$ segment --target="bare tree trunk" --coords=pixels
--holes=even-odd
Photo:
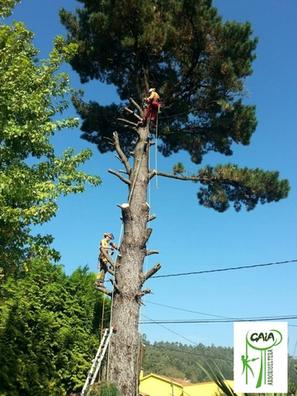
[[[146,253],[146,244],[152,231],[147,226],[149,215],[149,208],[147,202],[147,188],[149,181],[148,159],[150,145],[148,140],[149,128],[138,128],[139,139],[136,145],[134,155],[134,165],[129,176],[130,183],[129,188],[129,206],[121,209],[124,226],[124,231],[121,246],[121,256],[117,262],[115,274],[115,290],[112,305],[112,322],[115,332],[111,338],[111,342],[109,350],[108,379],[117,385],[122,396],[138,396],[138,366],[139,344],[139,331],[138,333],[140,291],[143,283],[143,264]]]

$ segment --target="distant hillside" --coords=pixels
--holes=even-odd
[[[233,348],[228,347],[206,346],[202,344],[195,346],[185,345],[180,343],[158,342],[151,344],[145,340],[145,349],[143,363],[144,375],[152,372],[176,378],[187,379],[193,382],[199,382],[208,380],[207,376],[198,365],[204,363],[215,364],[221,371],[226,379],[233,379]],[[297,363],[296,359],[289,358],[289,378],[291,383],[297,385],[297,370],[296,372]]]

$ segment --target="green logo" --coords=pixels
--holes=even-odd
[[[256,380],[256,388],[259,388],[263,385],[273,385],[273,349],[281,343],[283,339],[281,332],[274,329],[272,329],[267,332],[255,332],[247,331],[245,339],[245,355],[241,355],[242,369],[242,375],[245,375],[245,383],[248,384]]]

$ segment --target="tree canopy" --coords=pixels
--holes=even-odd
[[[133,96],[140,104],[149,87],[156,87],[162,98],[162,108],[158,124],[159,150],[165,157],[182,150],[186,150],[195,164],[199,164],[207,153],[213,151],[228,156],[232,155],[235,144],[248,145],[257,126],[255,106],[244,103],[244,80],[251,74],[257,41],[253,34],[250,24],[231,21],[224,22],[210,0],[131,1],[127,0],[80,0],[83,6],[72,13],[62,10],[60,14],[62,22],[68,31],[68,41],[78,44],[78,52],[71,61],[71,65],[78,72],[83,83],[93,79],[115,86],[122,102],[118,105],[113,103],[105,107],[94,101],[86,103],[78,95],[74,97],[74,103],[82,119],[82,138],[94,143],[102,153],[114,149],[110,139],[115,129],[120,132],[122,147],[129,156],[136,133],[115,123],[128,99]],[[198,194],[199,203],[220,211],[226,210],[233,201],[236,211],[243,205],[252,210],[257,203],[276,201],[287,196],[290,187],[285,179],[280,182],[278,172],[265,172],[259,169],[241,169],[235,166],[229,165],[216,168],[207,167],[199,170],[195,180],[204,184]],[[205,177],[200,178],[201,171]]]
[[[48,236],[33,236],[29,227],[35,224],[41,224],[52,218],[57,210],[56,200],[59,196],[83,191],[86,182],[98,185],[99,179],[85,174],[79,168],[91,155],[89,149],[76,154],[69,148],[60,158],[55,153],[51,140],[52,135],[59,130],[76,126],[78,121],[74,118],[59,119],[59,114],[67,108],[67,94],[69,90],[68,76],[64,73],[57,73],[61,63],[72,56],[76,48],[74,44],[66,45],[61,37],[56,38],[53,49],[48,59],[40,62],[36,59],[38,52],[32,43],[33,34],[19,21],[10,26],[1,24],[0,35],[0,202],[0,261],[5,271],[15,271],[22,264],[28,266],[32,257],[44,255],[57,258],[57,254],[48,248],[52,238]],[[8,15],[11,8],[17,1],[2,1],[2,15]]]

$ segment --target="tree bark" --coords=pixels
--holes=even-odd
[[[122,396],[138,396],[138,376],[139,334],[138,329],[140,304],[139,297],[143,281],[143,264],[146,254],[146,244],[152,230],[146,227],[149,217],[149,208],[147,204],[147,188],[149,181],[148,159],[150,146],[148,140],[149,128],[138,128],[139,139],[136,145],[134,153],[134,165],[130,174],[129,197],[129,206],[125,205],[122,208],[122,217],[124,225],[124,232],[120,248],[121,254],[117,262],[115,270],[115,277],[117,288],[113,295],[112,306],[112,325],[115,331],[111,338],[108,362],[108,380],[116,384]]]

